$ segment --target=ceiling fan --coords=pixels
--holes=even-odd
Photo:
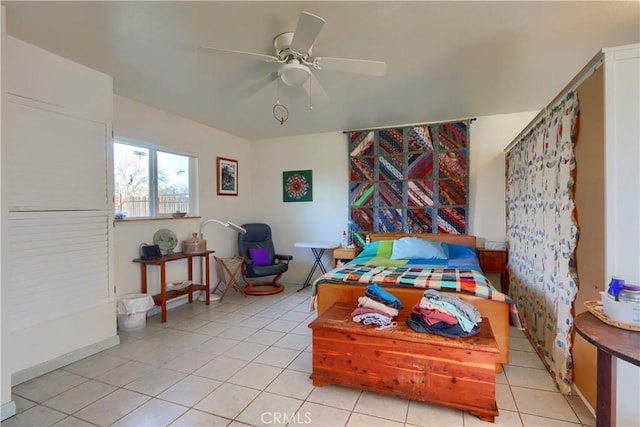
[[[311,53],[315,40],[326,22],[323,18],[307,12],[301,12],[294,32],[285,32],[278,35],[273,40],[276,55],[271,55],[205,46],[198,47],[201,52],[240,55],[266,62],[278,64],[278,68],[265,79],[260,81],[258,87],[253,87],[254,92],[278,78],[285,84],[289,86],[303,86],[308,93],[311,89],[311,80],[315,87],[323,92],[322,88],[314,75],[313,70],[337,71],[370,75],[375,76],[383,76],[386,68],[386,62],[358,59],[323,57],[312,57]],[[310,85],[305,85],[306,81],[310,81]]]

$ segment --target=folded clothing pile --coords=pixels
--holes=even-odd
[[[432,289],[428,289],[424,293],[420,302],[412,307],[412,312],[408,321],[406,322],[409,327],[418,332],[430,333],[454,338],[467,337],[475,335],[480,331],[479,323],[481,322],[481,317],[479,311],[472,305],[449,293],[442,293]]]
[[[397,297],[375,284],[366,287],[364,296],[358,298],[358,307],[352,313],[353,322],[360,322],[364,324],[373,324],[383,328],[395,325],[393,318],[398,315],[398,310],[404,308],[401,302]]]

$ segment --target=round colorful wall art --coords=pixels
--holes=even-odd
[[[304,170],[302,171],[291,171],[283,172],[283,202],[295,202],[312,201],[312,170]]]

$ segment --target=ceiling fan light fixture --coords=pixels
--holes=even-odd
[[[315,93],[319,93],[321,98],[327,96],[315,75],[315,70],[335,71],[377,76],[385,75],[386,62],[347,58],[321,57],[312,57],[312,49],[318,36],[326,21],[322,18],[311,13],[302,11],[299,16],[295,31],[289,31],[278,34],[273,40],[275,55],[249,52],[214,47],[200,46],[199,51],[220,54],[230,54],[276,64],[278,68],[256,84],[250,86],[252,94],[256,92],[270,83],[277,79],[279,91],[280,82],[292,87],[301,87],[308,93],[310,102],[312,86]]]
[[[301,86],[308,80],[311,75],[311,71],[307,65],[301,64],[296,60],[294,60],[282,65],[278,70],[278,74],[283,82],[289,86]]]

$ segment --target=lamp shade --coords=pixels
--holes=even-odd
[[[310,68],[305,65],[301,64],[296,60],[293,60],[285,64],[284,64],[279,68],[278,73],[282,81],[289,86],[301,86],[307,81],[311,74]]]

